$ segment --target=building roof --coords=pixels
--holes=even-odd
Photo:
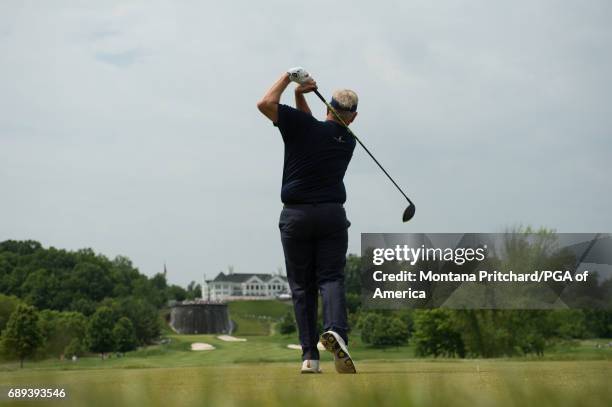
[[[240,283],[245,282],[254,276],[258,277],[260,279],[265,282],[270,280],[275,277],[280,277],[283,281],[287,281],[286,277],[281,275],[273,274],[251,273],[235,273],[227,274],[220,272],[211,282],[227,282]]]

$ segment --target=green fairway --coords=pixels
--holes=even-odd
[[[26,361],[26,370],[35,369],[69,370],[78,369],[145,368],[188,367],[241,363],[299,362],[301,351],[286,348],[288,344],[297,344],[296,335],[246,336],[247,342],[223,342],[213,335],[174,335],[168,335],[169,344],[150,346],[128,353],[122,358],[113,357],[103,360],[94,356],[81,358],[75,363],[68,360],[49,359],[35,362]],[[612,348],[606,345],[609,340],[604,339],[560,344],[555,346],[541,358],[533,356],[518,359],[525,361],[556,361],[601,360],[612,361]],[[385,348],[374,348],[364,345],[358,336],[353,336],[350,345],[352,356],[358,361],[402,361],[415,358],[413,346],[405,346]],[[211,343],[216,349],[212,351],[190,351],[190,345],[195,342]],[[19,365],[15,362],[0,364],[0,375],[17,370]],[[322,360],[331,360],[331,356],[326,352],[322,352]],[[437,359],[425,359],[433,362]],[[424,359],[416,359],[421,363]]]
[[[228,303],[229,312],[232,320],[235,324],[235,335],[270,335],[272,331],[272,325],[288,312],[292,310],[290,303],[273,300],[254,300],[250,301],[236,301]]]
[[[234,363],[293,362],[299,361],[301,352],[298,350],[288,349],[287,344],[297,344],[297,338],[293,335],[279,336],[246,336],[247,342],[223,342],[213,335],[174,335],[167,336],[170,340],[170,344],[150,346],[140,350],[128,353],[125,357],[119,358],[114,357],[104,360],[94,356],[82,358],[76,363],[51,359],[35,362],[26,363],[26,368],[43,369],[60,369],[65,370],[80,369],[133,368],[162,367],[177,367],[211,365]],[[356,359],[383,359],[387,360],[412,358],[414,356],[412,348],[408,346],[384,349],[377,349],[366,347],[356,338],[352,343],[352,353]],[[216,349],[212,351],[190,351],[190,345],[195,342],[201,342],[212,344]],[[17,369],[17,362],[0,365],[0,372],[10,370]],[[323,357],[331,358],[326,352]]]

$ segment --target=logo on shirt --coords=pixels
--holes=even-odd
[[[345,143],[347,141],[345,141],[343,136],[339,136],[337,137],[333,137],[336,141],[341,143]]]

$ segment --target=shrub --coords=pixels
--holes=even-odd
[[[431,310],[425,310],[415,313],[414,321],[415,327],[413,338],[415,345],[415,353],[420,356],[429,356],[431,355],[435,357],[442,356],[452,357],[456,356],[465,357],[465,348],[460,333],[456,329],[453,323],[451,311],[442,309],[433,309]]]
[[[78,342],[83,343],[85,339],[87,324],[86,318],[81,314],[77,312],[63,312],[51,310],[44,310],[40,312],[39,326],[44,339],[44,346],[40,348],[38,354],[41,356],[47,356],[52,355],[57,356],[63,353],[70,343],[76,340]]]
[[[280,321],[278,326],[279,328],[279,332],[282,334],[290,334],[296,332],[296,324],[293,312],[289,311],[282,317]]]
[[[397,346],[406,343],[409,338],[409,332],[406,323],[401,319],[393,315],[388,316],[377,313],[364,313],[359,317],[358,326],[361,330],[361,338],[364,343],[379,347],[390,346]]]
[[[99,307],[92,316],[89,322],[87,330],[87,336],[91,351],[95,352],[104,353],[111,352],[114,348],[113,330],[114,326],[113,314],[110,308],[106,307]]]
[[[114,341],[115,349],[120,352],[125,352],[136,349],[137,345],[137,340],[132,322],[127,317],[123,317],[118,320],[113,329],[113,337]]]
[[[71,358],[73,356],[82,357],[87,351],[87,347],[85,343],[81,340],[77,338],[73,338],[70,343],[66,346],[64,350],[64,354],[67,358]]]

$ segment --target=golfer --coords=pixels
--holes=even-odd
[[[281,194],[281,199],[284,205],[280,217],[279,225],[287,272],[302,349],[302,373],[320,373],[319,361],[317,319],[318,293],[322,296],[324,331],[320,342],[334,355],[336,371],[340,373],[355,373],[356,369],[348,352],[347,321],[344,281],[349,223],[343,205],[346,200],[346,193],[343,179],[357,142],[328,108],[325,122],[314,118],[303,94],[317,89],[316,83],[304,69],[299,67],[290,69],[277,80],[258,103],[257,107],[280,131],[284,144],[284,161]],[[347,125],[355,119],[358,99],[354,91],[344,89],[335,91],[330,103]],[[278,103],[282,94],[291,81],[299,84],[295,89],[295,108]]]

